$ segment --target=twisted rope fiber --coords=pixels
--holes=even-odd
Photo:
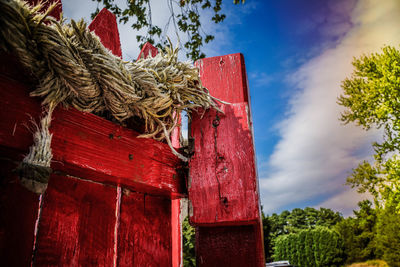
[[[140,137],[153,138],[157,140],[166,140],[175,155],[187,162],[185,157],[176,152],[171,145],[170,134],[177,125],[177,116],[184,110],[189,113],[200,107],[204,109],[213,108],[219,110],[208,90],[202,86],[197,68],[187,62],[181,62],[177,60],[178,48],[166,47],[166,53],[161,52],[152,58],[140,59],[135,62],[126,62],[115,56],[103,46],[98,37],[87,28],[87,24],[82,20],[76,22],[72,20],[67,24],[64,19],[58,21],[48,15],[57,4],[51,5],[45,12],[41,12],[43,5],[32,6],[20,0],[0,0],[0,50],[15,54],[23,66],[30,71],[39,84],[29,95],[43,98],[42,105],[46,107],[48,113],[43,117],[34,139],[34,144],[24,162],[50,168],[51,154],[51,134],[47,131],[50,125],[52,112],[57,105],[72,106],[80,111],[101,114],[109,113],[117,122],[122,123],[129,118],[138,117],[144,121],[145,131]]]

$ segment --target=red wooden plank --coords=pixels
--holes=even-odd
[[[233,226],[211,227],[196,227],[196,255],[200,255],[196,258],[197,267],[214,267],[227,266],[231,267],[254,266],[262,266],[266,264],[259,256],[259,251],[254,249],[257,245],[257,241],[254,235],[255,230],[253,225],[248,225],[244,226]]]
[[[114,254],[114,241],[116,188],[99,184],[58,175],[52,175],[44,198],[37,241],[37,250],[34,256],[34,266],[112,266]]]
[[[95,32],[96,35],[100,38],[102,43],[106,48],[110,49],[113,54],[119,57],[122,57],[122,53],[121,49],[119,33],[115,15],[109,11],[104,7],[97,15],[94,19],[89,26],[90,30]]]
[[[172,247],[172,266],[175,267],[180,267],[182,263],[182,227],[180,219],[181,214],[181,210],[180,199],[174,199],[172,200],[171,201],[171,225],[172,241],[171,239]]]
[[[60,107],[53,114],[54,119],[50,130],[53,134],[52,150],[54,155],[52,165],[52,169],[63,171],[73,175],[101,182],[113,184],[120,184],[135,190],[143,192],[162,194],[173,197],[179,196],[184,190],[184,181],[178,174],[176,169],[180,161],[172,154],[168,145],[151,139],[136,138],[137,133],[92,114],[80,112],[72,108],[67,110]],[[40,103],[38,98],[32,98],[28,96],[29,86],[0,75],[1,88],[0,93],[0,117],[5,119],[0,120],[0,145],[18,151],[22,154],[26,153],[32,143],[32,133],[23,125],[30,125],[31,116],[38,121],[41,111]]]
[[[238,103],[245,102],[249,103],[249,97],[246,72],[245,67],[244,58],[242,54],[238,53],[224,56],[220,56],[203,59],[201,59],[196,62],[196,66],[198,66],[201,79],[203,86],[209,89],[211,94],[215,97],[230,103]]]
[[[182,234],[180,218],[180,199],[173,199],[171,202],[171,214],[170,218],[171,224],[171,231],[172,237],[171,236],[172,259],[172,266],[177,267],[181,266],[182,262]],[[158,50],[154,46],[147,42],[143,47],[137,59],[143,58],[141,57],[146,58],[150,56],[153,57],[158,54]],[[176,148],[180,147],[180,127],[176,127],[173,132],[171,137],[171,141],[172,145]],[[181,122],[180,115],[178,118],[180,124]]]
[[[158,54],[158,49],[149,43],[147,43],[149,42],[145,43],[140,52],[137,59],[143,58],[147,58],[149,56],[153,57]]]
[[[205,111],[204,117],[194,113],[191,125],[191,135],[194,140],[194,155],[189,163],[190,170],[189,191],[190,219],[191,223],[197,226],[196,245],[196,255],[198,266],[264,266],[264,255],[257,175],[256,169],[249,95],[243,55],[237,54],[224,56],[204,59],[197,62],[200,72],[202,84],[207,87],[212,95],[231,104],[221,105],[222,113],[212,110]]]
[[[192,205],[192,211],[191,222],[197,225],[204,225],[217,223],[226,225],[256,222],[260,219],[257,186],[257,181],[253,145],[251,135],[251,125],[249,124],[247,103],[222,105],[223,114],[213,110],[206,113],[201,120],[197,114],[193,115],[192,134],[195,138],[194,147],[195,152],[190,164],[190,174],[191,180],[189,192]]]
[[[118,266],[152,266],[156,267],[161,266],[172,266],[171,249],[171,226],[170,222],[171,214],[171,200],[163,198],[134,192],[130,192],[125,190],[121,202],[121,217],[119,237],[118,256]]]
[[[5,159],[8,155],[4,153],[0,152],[0,237],[0,257],[2,266],[30,266],[32,255],[34,234],[35,224],[37,217],[38,201],[39,197],[35,194],[18,185],[18,179],[12,170],[16,168],[16,164]]]

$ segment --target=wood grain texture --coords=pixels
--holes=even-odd
[[[199,69],[201,80],[203,85],[210,90],[211,95],[217,98],[230,103],[238,103],[245,102],[250,103],[248,88],[247,77],[243,55],[240,53],[223,56],[220,56],[202,59],[196,61],[196,65]]]
[[[194,113],[191,125],[191,135],[194,141],[194,155],[190,161],[189,189],[190,222],[197,226],[196,241],[196,259],[199,266],[264,266],[264,256],[262,226],[260,210],[259,195],[251,115],[249,104],[250,100],[243,54],[233,54],[225,56],[202,59],[196,63],[200,70],[202,84],[209,89],[210,94],[232,104],[221,104],[222,113],[212,110],[207,110],[203,116]]]
[[[171,200],[165,198],[147,195],[133,192],[126,191],[122,196],[121,209],[121,216],[119,237],[118,258],[118,266],[133,266],[137,267],[146,266],[172,266],[171,235]]]
[[[254,234],[255,230],[253,225],[248,225],[244,226],[233,226],[211,227],[196,227],[196,256],[196,266],[201,267],[219,267],[223,266],[236,267],[244,267],[261,266],[265,265],[265,262],[260,262],[260,258],[256,249],[256,240]]]
[[[172,267],[178,267],[182,265],[182,231],[180,219],[180,214],[181,210],[180,203],[180,199],[171,199],[171,214],[170,218],[171,224],[171,239],[172,261]],[[143,47],[138,57],[139,60],[141,57],[146,58],[150,56],[154,57],[154,56],[158,54],[158,50],[154,46],[147,42]],[[181,127],[179,126],[174,129],[171,135],[171,141],[172,145],[176,148],[180,148],[180,139]],[[180,116],[178,116],[178,125],[180,125],[182,121]]]
[[[39,229],[37,240],[37,250],[34,256],[34,266],[113,266],[113,252],[114,237],[115,213],[116,188],[112,187],[59,175],[52,175],[49,185],[44,197]]]
[[[168,145],[151,139],[137,138],[137,133],[92,114],[80,112],[72,108],[66,110],[60,106],[53,114],[53,121],[50,130],[53,135],[52,149],[54,157],[51,167],[55,170],[63,171],[76,176],[100,182],[112,184],[120,184],[137,191],[164,195],[172,197],[179,197],[184,191],[184,180],[179,175],[177,170],[180,160],[172,154]],[[25,125],[31,125],[31,117],[37,121],[41,114],[41,106],[38,98],[34,98],[27,96],[30,90],[29,86],[12,79],[0,75],[0,117],[4,118],[0,122],[0,145],[19,152],[20,156],[27,153],[32,142],[32,133]]]
[[[257,186],[257,181],[253,145],[251,135],[251,129],[249,124],[247,103],[222,105],[223,114],[214,110],[208,111],[201,120],[198,115],[193,115],[192,134],[195,138],[194,147],[195,153],[190,163],[190,174],[191,180],[189,194],[192,205],[192,211],[191,222],[197,225],[217,224],[226,225],[249,223],[254,223],[260,219]]]
[[[122,53],[118,28],[115,15],[109,11],[104,7],[97,15],[94,19],[89,26],[89,29],[95,33],[100,39],[103,45],[111,51],[115,55],[122,58]]]
[[[18,184],[18,179],[12,170],[16,168],[16,164],[7,160],[8,154],[0,150],[0,239],[0,257],[2,266],[16,267],[23,266],[30,266],[31,263],[33,244],[35,224],[37,217],[37,213],[39,196],[27,190]]]

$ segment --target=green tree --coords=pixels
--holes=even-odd
[[[338,103],[346,108],[342,115],[341,120],[346,123],[355,122],[368,131],[371,127],[383,129],[383,141],[373,143],[375,163],[370,163],[365,161],[358,165],[347,179],[347,184],[357,188],[360,193],[367,192],[373,194],[375,207],[371,208],[371,203],[363,202],[359,213],[355,213],[356,219],[347,219],[338,225],[338,231],[342,232],[342,236],[346,236],[345,245],[349,255],[348,261],[356,261],[355,257],[370,258],[381,257],[392,266],[400,266],[400,255],[399,251],[400,243],[400,158],[399,154],[400,150],[400,51],[393,47],[385,46],[381,52],[362,56],[353,60],[354,71],[351,77],[344,80],[342,84],[343,94],[338,98]],[[353,235],[349,235],[353,229]]]
[[[352,187],[357,187],[360,193],[367,191],[373,194],[376,206],[383,207],[388,200],[392,202],[396,199],[400,199],[400,183],[399,179],[400,171],[400,159],[399,157],[400,145],[400,53],[395,47],[384,46],[381,53],[376,53],[362,56],[353,60],[354,71],[351,77],[344,80],[342,84],[343,93],[338,99],[338,103],[346,108],[341,117],[341,120],[346,123],[354,122],[368,131],[371,127],[383,129],[383,141],[379,143],[375,142],[373,145],[375,152],[375,162],[371,164],[365,161],[356,168],[347,180]],[[400,212],[400,203],[396,207],[397,212]]]
[[[305,229],[301,230],[297,233],[291,233],[286,235],[282,235],[277,238],[274,259],[277,260],[288,260],[296,266],[313,267],[341,266],[344,262],[343,253],[343,243],[341,237],[336,231],[323,227],[319,226],[313,229]]]
[[[376,248],[383,260],[384,260],[391,266],[396,267],[400,267],[400,214],[396,211],[397,203],[387,203],[385,209],[381,210],[377,220],[376,231]]]
[[[147,34],[144,36],[138,34],[135,39],[143,46],[146,42],[150,42],[160,48],[168,44],[165,37],[165,33],[170,25],[175,28],[175,32],[179,35],[184,34],[188,36],[188,40],[184,45],[187,51],[187,56],[193,60],[205,57],[205,54],[200,51],[203,44],[212,41],[215,37],[212,35],[205,33],[201,26],[200,14],[199,10],[206,10],[211,9],[213,13],[212,21],[217,24],[223,21],[227,16],[221,12],[222,8],[222,0],[217,0],[213,1],[207,0],[166,0],[168,4],[170,17],[166,25],[154,25],[152,22],[151,0],[126,0],[126,6],[122,6],[114,2],[114,0],[91,0],[100,3],[106,8],[113,12],[119,20],[119,22],[126,23],[132,23],[131,26],[134,30],[146,29]],[[246,0],[233,0],[233,4],[244,3]],[[101,10],[97,7],[96,11],[92,13],[92,19]]]
[[[266,257],[266,261],[268,262],[273,260],[274,251],[278,237],[293,233],[299,233],[306,229],[313,229],[319,226],[331,227],[335,225],[343,219],[340,213],[325,208],[321,208],[318,210],[307,206],[305,209],[294,208],[291,212],[286,210],[278,214],[275,213],[271,215],[263,216],[264,238],[264,245]],[[306,235],[302,235],[300,239],[305,239]],[[297,255],[298,258],[301,258],[305,255]]]
[[[186,267],[192,267],[196,266],[195,249],[195,228],[190,225],[188,217],[186,217],[182,224],[182,232],[183,254],[183,266]]]
[[[350,264],[351,263],[365,261],[378,258],[382,255],[376,250],[376,226],[378,214],[378,211],[372,207],[372,203],[368,200],[366,200],[358,203],[360,208],[358,211],[354,211],[354,217],[349,217],[338,223],[335,227],[336,231],[342,236],[346,254],[346,263]]]

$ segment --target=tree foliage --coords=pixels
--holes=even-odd
[[[353,60],[354,71],[351,77],[344,80],[342,84],[343,93],[338,99],[338,103],[347,109],[342,113],[341,120],[346,123],[354,122],[367,130],[373,127],[383,129],[383,141],[374,143],[373,145],[375,152],[375,162],[371,164],[365,161],[358,166],[349,177],[347,181],[352,187],[357,187],[360,192],[370,192],[374,197],[376,206],[384,206],[387,201],[392,203],[400,199],[400,160],[399,156],[400,146],[400,51],[393,47],[384,46],[381,53],[376,53],[369,55],[364,55]],[[396,208],[400,213],[400,204]]]
[[[182,224],[182,232],[183,254],[183,266],[186,267],[195,267],[196,265],[195,250],[195,228],[190,225],[188,217],[186,217]]]
[[[268,262],[273,260],[274,251],[276,239],[280,236],[294,233],[298,233],[305,229],[313,229],[320,226],[327,227],[331,227],[335,225],[343,219],[340,213],[332,211],[331,209],[321,208],[318,210],[307,206],[305,209],[295,208],[291,212],[286,210],[280,213],[279,215],[275,213],[270,216],[263,216],[264,238],[264,246],[267,263]]]
[[[187,52],[187,56],[193,60],[205,57],[205,54],[201,52],[201,48],[204,43],[208,43],[214,39],[214,36],[205,32],[201,27],[200,10],[212,10],[213,14],[212,21],[217,24],[225,20],[226,15],[221,12],[222,8],[222,0],[217,0],[213,1],[207,0],[165,0],[168,4],[170,16],[166,25],[154,25],[152,21],[151,0],[131,0],[126,2],[126,6],[123,7],[111,0],[91,0],[95,2],[102,3],[104,7],[108,9],[114,13],[121,23],[132,23],[131,27],[137,31],[145,28],[147,33],[145,36],[137,34],[136,38],[141,47],[147,42],[149,42],[157,47],[161,48],[167,44],[165,34],[171,23],[177,34],[187,34],[189,40],[183,44]],[[92,14],[92,19],[100,11],[98,7]],[[234,0],[233,3],[236,4],[246,2],[243,0]]]
[[[359,203],[359,210],[354,212],[354,217],[347,218],[338,223],[335,227],[336,231],[342,236],[346,255],[346,264],[357,262],[366,261],[376,259],[382,259],[389,263],[390,266],[400,266],[400,215],[395,210],[396,205],[388,204],[385,208],[373,207],[373,205],[368,199]]]
[[[336,231],[323,227],[319,226],[313,229],[304,229],[296,233],[291,233],[286,235],[282,235],[277,238],[275,246],[274,260],[289,260],[293,265],[301,267],[340,266],[344,261],[343,243],[341,237]]]
[[[388,203],[384,210],[379,210],[379,214],[376,226],[376,249],[380,254],[382,259],[386,261],[390,266],[396,267],[400,267],[400,215],[397,211],[397,205],[394,203]]]
[[[350,264],[351,263],[365,261],[381,257],[376,250],[375,243],[376,232],[377,212],[372,206],[372,203],[368,200],[359,202],[360,211],[354,211],[354,217],[349,217],[343,220],[336,225],[335,228],[342,237],[346,254],[346,263]]]

